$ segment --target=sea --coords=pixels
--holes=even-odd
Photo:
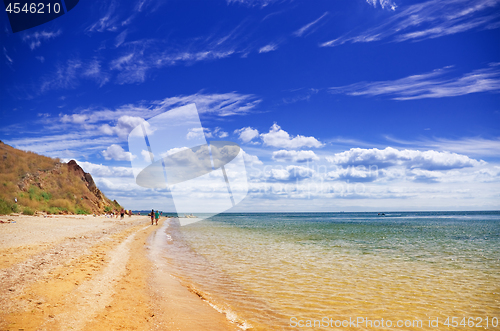
[[[243,330],[477,330],[481,329],[500,330],[500,212],[495,211],[475,212],[322,213],[226,213],[183,227],[173,218],[164,225],[165,245],[162,253],[173,270],[173,275]]]

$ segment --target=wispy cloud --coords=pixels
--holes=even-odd
[[[5,47],[3,47],[3,49],[4,55],[7,61],[7,63],[9,66],[13,64],[13,61],[11,57],[9,57],[9,54],[8,56],[7,51]]]
[[[23,41],[28,44],[31,50],[33,50],[42,45],[42,41],[46,41],[54,38],[62,34],[62,30],[58,30],[56,31],[45,31],[30,33],[25,33],[22,38]]]
[[[79,73],[82,67],[82,62],[77,59],[72,60],[68,60],[65,64],[58,64],[55,71],[46,77],[42,78],[42,81],[39,92],[43,93],[50,90],[62,88],[64,89],[77,87],[79,83]]]
[[[293,33],[295,36],[300,37],[301,37],[309,31],[309,33],[313,31],[312,30],[316,24],[326,16],[330,13],[326,12],[324,14],[317,19],[305,25]]]
[[[172,97],[159,101],[153,102],[153,104],[158,107],[154,111],[159,113],[169,109],[182,106],[191,103],[195,103],[200,114],[209,114],[224,117],[228,116],[245,114],[256,109],[262,100],[251,94],[242,94],[235,92],[229,92],[231,93],[211,94],[198,93],[193,95]]]
[[[64,63],[57,63],[53,71],[40,79],[40,83],[35,93],[41,94],[51,90],[62,89],[73,89],[79,86],[81,79],[92,79],[101,87],[107,83],[110,79],[110,74],[102,70],[101,61],[96,59],[84,62],[77,58],[68,60]],[[44,59],[43,57],[39,60],[43,63]]]
[[[395,100],[408,100],[428,98],[434,98],[451,97],[475,93],[500,91],[500,67],[492,63],[489,67],[472,71],[459,77],[448,77],[452,67],[447,67],[423,74],[410,76],[392,81],[362,82],[340,87],[334,87],[330,88],[330,93],[340,93],[355,96],[374,96],[385,95],[390,97]]]
[[[100,5],[101,7],[99,11],[99,15],[104,12],[106,13],[96,21],[86,28],[86,32],[95,32],[112,31],[116,31],[118,28],[118,21],[119,15],[116,13],[117,9],[117,5],[114,0],[109,2],[101,2]]]
[[[431,148],[440,151],[448,151],[468,155],[478,156],[483,158],[490,157],[499,157],[500,145],[500,138],[492,139],[487,139],[480,137],[466,137],[459,139],[436,138],[430,139],[429,138],[412,141],[404,140],[396,138],[390,136],[386,136],[386,139],[391,142],[406,146],[410,146],[413,148]]]
[[[249,52],[248,46],[241,45],[242,37],[245,21],[228,32],[221,34],[212,34],[207,37],[202,37],[184,41],[182,45],[175,45],[164,40],[154,40],[146,39],[119,43],[124,52],[110,62],[110,69],[117,72],[116,83],[121,84],[141,83],[147,80],[149,72],[154,69],[178,65],[191,65],[197,62],[218,60],[227,58],[237,53]]]
[[[240,4],[245,5],[250,7],[259,6],[263,8],[273,3],[278,2],[282,2],[286,0],[226,0],[227,4]]]
[[[126,38],[128,31],[126,28],[125,30],[120,33],[115,39],[115,47],[119,47],[122,43],[123,44]]]
[[[274,51],[278,48],[278,45],[273,43],[272,43],[270,44],[269,44],[260,48],[259,51],[259,53],[265,53],[269,52]]]
[[[382,9],[389,9],[394,11],[397,7],[397,6],[393,1],[389,0],[366,0],[366,2],[376,8],[378,3],[380,5]]]
[[[114,160],[121,160],[126,158],[118,147],[114,147],[108,150],[110,146],[123,144],[131,130],[146,119],[153,117],[174,108],[195,102],[199,113],[204,116],[216,116],[225,117],[233,115],[242,115],[254,110],[261,101],[256,96],[234,92],[220,94],[209,94],[199,93],[191,95],[183,95],[134,104],[125,104],[113,109],[104,108],[100,109],[90,108],[77,111],[72,114],[61,114],[57,116],[43,115],[36,121],[31,123],[29,128],[18,126],[3,127],[1,131],[7,135],[13,132],[25,132],[26,138],[10,139],[2,139],[14,147],[58,157],[87,157],[98,154]],[[229,134],[220,128],[215,128],[206,132],[213,137],[224,138]]]
[[[321,44],[322,47],[332,47],[347,43],[370,42],[385,39],[389,39],[394,42],[411,41],[418,41],[431,38],[436,38],[462,32],[473,29],[495,29],[500,27],[500,13],[498,9],[500,0],[433,0],[405,7],[401,12],[394,15],[381,24],[358,34],[348,34]],[[376,0],[366,0],[370,3],[376,3]]]

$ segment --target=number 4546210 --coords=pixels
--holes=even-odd
[[[21,3],[9,3],[6,9],[7,12],[16,14],[21,12],[35,14],[54,13],[58,14],[61,10],[61,5],[58,3],[51,4],[51,3],[46,4],[42,3],[29,3],[31,4],[26,3],[21,7]]]
[[[487,317],[484,319],[480,317],[470,317],[468,318],[464,317],[459,321],[459,317],[448,317],[443,324],[444,325],[450,327],[456,327],[460,326],[467,327],[481,327],[485,328],[492,327],[498,327],[498,318],[496,317],[491,318]]]

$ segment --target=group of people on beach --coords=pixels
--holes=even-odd
[[[160,212],[158,210],[154,211],[154,209],[153,208],[150,214],[151,220],[151,224],[154,225],[154,221],[156,221],[156,225],[158,225],[158,221],[160,216]]]

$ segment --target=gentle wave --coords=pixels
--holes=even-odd
[[[166,253],[177,271],[177,276],[240,326],[254,330],[289,329],[291,317],[315,319],[326,317],[337,319],[357,318],[418,319],[427,321],[432,316],[443,318],[449,316],[500,317],[500,253],[500,214],[490,213],[467,214],[459,213],[403,213],[391,218],[362,214],[315,214],[226,214],[185,227],[171,226],[168,233],[173,241]]]

